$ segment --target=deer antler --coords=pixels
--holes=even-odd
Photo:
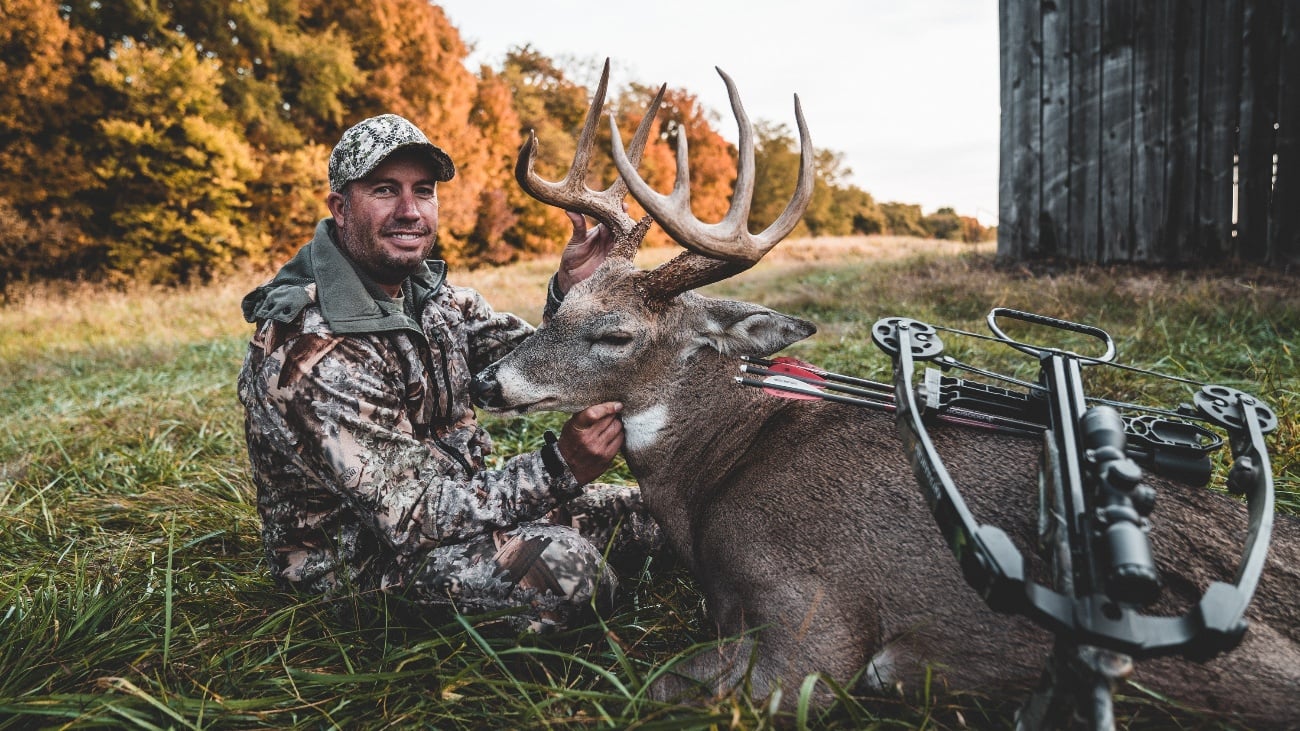
[[[627,186],[621,177],[603,191],[594,191],[585,183],[595,138],[596,127],[605,99],[611,62],[606,58],[601,78],[589,109],[570,168],[563,179],[557,182],[546,181],[535,173],[534,167],[538,143],[535,132],[530,131],[529,138],[520,149],[515,169],[516,179],[525,192],[543,203],[588,215],[611,230],[626,258],[633,256],[648,225],[640,225],[623,210],[622,202],[627,193]],[[647,141],[652,124],[667,85],[659,90],[637,130],[629,147],[633,168],[638,163]]]
[[[747,224],[754,188],[755,162],[752,126],[744,110],[734,83],[726,73],[717,69],[727,87],[732,109],[739,127],[737,177],[730,207],[723,219],[715,224],[704,224],[690,211],[689,170],[686,138],[679,129],[677,141],[677,173],[672,193],[666,196],[654,191],[636,172],[637,163],[626,155],[613,117],[612,157],[622,179],[633,196],[664,230],[688,251],[646,274],[644,288],[648,298],[669,299],[679,293],[723,279],[749,268],[792,231],[810,202],[814,183],[812,145],[797,94],[795,98],[795,111],[800,136],[801,164],[793,197],[779,217],[759,235],[750,234]],[[651,109],[657,111],[657,98]]]

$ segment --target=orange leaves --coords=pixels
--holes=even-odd
[[[201,3],[51,3],[46,0],[6,0],[0,7],[0,202],[14,222],[7,251],[36,251],[44,232],[58,228],[58,240],[77,250],[24,263],[19,271],[32,276],[145,276],[163,282],[206,278],[230,266],[280,262],[306,241],[323,209],[325,158],[345,128],[365,117],[390,111],[409,117],[457,161],[458,175],[439,189],[442,205],[442,255],[455,264],[493,263],[559,249],[570,234],[566,217],[526,196],[513,181],[512,168],[525,131],[535,129],[542,144],[538,172],[555,178],[567,167],[591,91],[577,77],[586,73],[581,60],[560,64],[526,46],[510,53],[501,69],[466,69],[466,44],[440,7],[425,0],[378,0],[364,3],[321,0],[211,0]],[[659,191],[671,188],[675,170],[673,130],[683,130],[690,142],[694,212],[704,221],[715,221],[726,211],[735,174],[735,149],[713,128],[713,115],[688,91],[670,90],[640,171]],[[655,89],[623,79],[609,106],[625,131],[634,129]],[[601,124],[591,179],[606,184],[613,179],[608,126]],[[662,232],[652,232],[650,242],[668,243]]]

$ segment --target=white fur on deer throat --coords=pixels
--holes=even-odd
[[[653,447],[658,441],[660,433],[667,423],[668,410],[664,404],[655,404],[643,410],[630,414],[625,412],[622,418],[625,431],[625,449],[631,452],[636,452]]]

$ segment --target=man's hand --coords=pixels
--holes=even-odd
[[[624,443],[624,428],[619,416],[623,407],[619,402],[604,402],[590,407],[572,416],[562,429],[556,446],[578,482],[585,485],[600,476],[608,467]]]
[[[570,211],[565,211],[573,226],[573,233],[562,254],[557,276],[557,285],[562,293],[567,293],[572,286],[586,279],[604,262],[614,243],[613,233],[603,224],[588,230],[586,218],[582,214]],[[623,202],[623,209],[627,211],[627,203]]]

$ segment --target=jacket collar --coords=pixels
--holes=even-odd
[[[318,223],[312,240],[297,253],[270,281],[251,292],[242,301],[244,318],[251,323],[271,319],[288,324],[297,318],[303,309],[314,301],[318,303],[323,317],[335,334],[355,334],[408,330],[423,336],[420,327],[393,302],[375,297],[360,274],[337,246],[335,239],[336,229],[332,217]],[[446,262],[428,259],[410,276],[403,288],[406,296],[413,298],[414,311],[418,312],[427,300],[441,288],[446,276]],[[313,283],[315,287],[314,298],[309,288]]]

